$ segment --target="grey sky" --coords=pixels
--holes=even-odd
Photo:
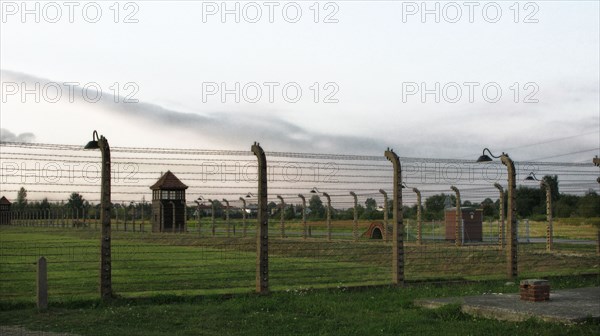
[[[447,22],[456,16],[447,2],[439,2],[441,22],[436,24],[434,16],[406,15],[413,3],[385,1],[367,2],[355,1],[319,3],[319,23],[315,23],[314,2],[281,2],[274,12],[274,23],[269,22],[263,2],[257,2],[264,12],[261,21],[252,25],[241,12],[240,24],[230,15],[223,24],[219,15],[207,16],[204,23],[202,2],[133,2],[136,8],[120,3],[119,23],[114,22],[113,2],[97,2],[104,12],[97,23],[87,23],[78,6],[71,24],[64,13],[59,23],[47,23],[52,13],[42,13],[46,3],[40,2],[40,24],[32,16],[8,15],[11,9],[3,0],[0,58],[3,93],[1,127],[15,134],[32,132],[39,142],[79,144],[88,139],[93,128],[106,135],[114,146],[152,146],[245,149],[256,139],[268,150],[310,151],[377,154],[390,145],[404,156],[476,157],[485,146],[497,151],[512,147],[515,159],[541,158],[600,147],[599,3],[591,1],[533,2],[534,8],[520,2],[518,20],[513,2],[481,2],[474,9],[473,23],[469,22],[467,7],[461,5],[462,17],[456,24]],[[31,96],[7,95],[6,89],[13,83],[29,84],[55,82],[97,83],[103,92],[102,100],[94,104],[81,99],[81,91],[71,103],[63,85],[63,97],[53,104],[43,97],[38,104]],[[202,89],[215,83],[232,88],[258,82],[264,96],[253,104],[243,98],[237,104],[231,94],[223,101],[219,95],[203,96]],[[405,89],[423,84],[430,90],[439,82],[441,95],[439,104],[432,95],[406,95]],[[302,95],[297,103],[287,102],[279,91],[288,82],[301,87]],[[297,3],[303,11],[298,23],[287,23],[279,9]],[[488,102],[480,90],[486,85],[503,90],[496,103]],[[594,151],[554,159],[560,161],[581,161],[599,153]],[[265,82],[277,83],[273,103],[267,100]],[[549,144],[525,147],[520,146],[576,135],[580,136]],[[498,6],[502,11],[497,23],[486,22]],[[121,22],[135,8],[137,23]],[[139,103],[122,103],[124,97],[132,93]],[[451,103],[457,85],[462,91],[462,98]],[[120,103],[114,103],[114,83],[118,83]],[[471,102],[468,98],[468,82],[475,90]],[[322,23],[328,14],[338,23]],[[484,6],[489,9],[487,18],[480,12]],[[329,93],[335,102],[323,103]],[[241,11],[249,2],[239,2]]]

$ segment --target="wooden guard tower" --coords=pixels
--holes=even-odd
[[[187,231],[186,222],[186,209],[185,190],[189,187],[184,184],[171,172],[167,171],[155,184],[150,187],[152,191],[152,232],[176,232]]]
[[[11,203],[6,197],[2,196],[0,199],[0,225],[10,225],[11,223],[10,211]]]

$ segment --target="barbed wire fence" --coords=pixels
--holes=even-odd
[[[112,186],[112,288],[117,295],[130,296],[251,292],[256,289],[259,246],[257,214],[259,200],[257,159],[251,151],[115,147],[111,150]],[[268,286],[273,290],[391,284],[393,269],[393,167],[383,155],[348,155],[281,152],[266,152],[268,192]],[[34,298],[36,265],[38,257],[47,257],[51,299],[97,298],[100,272],[100,219],[99,215],[101,159],[97,152],[83,150],[81,146],[3,142],[0,146],[2,156],[0,193],[14,200],[22,186],[26,189],[29,203],[49,201],[46,209],[12,208],[0,230],[0,296],[3,300],[30,301]],[[499,218],[482,220],[481,210],[466,207],[462,209],[460,222],[448,217],[455,209],[446,212],[446,220],[410,216],[403,221],[403,270],[406,281],[505,278],[506,251],[502,241],[506,236]],[[436,159],[400,157],[403,183],[402,203],[410,209],[417,203],[417,189],[422,200],[437,194],[456,195],[451,186],[459,190],[461,199],[476,203],[500,198],[494,182],[506,186],[507,171],[499,162],[480,164],[472,160]],[[546,223],[522,218],[518,222],[519,242],[519,275],[566,274],[596,272],[599,264],[594,240],[596,227],[582,225],[581,236],[555,229],[557,235],[553,251],[546,250]],[[599,192],[598,169],[591,163],[517,162],[517,185],[538,188],[537,184],[524,181],[531,171],[539,176],[558,175],[560,193],[583,195],[589,191]],[[186,192],[185,226],[178,232],[152,232],[152,193],[149,187],[167,171],[173,172],[188,188]],[[89,202],[80,207],[70,207],[65,202],[74,192]]]

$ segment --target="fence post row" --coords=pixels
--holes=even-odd
[[[258,225],[256,232],[257,237],[256,270],[256,292],[263,294],[267,294],[269,290],[268,246],[268,212],[267,169],[266,156],[259,143],[255,142],[251,149],[255,156],[257,157],[258,165]]]
[[[393,220],[394,224],[393,229],[392,254],[392,282],[396,285],[404,285],[404,253],[403,234],[404,232],[403,221],[402,187],[402,174],[400,160],[396,153],[388,148],[383,155],[392,163],[393,167]]]

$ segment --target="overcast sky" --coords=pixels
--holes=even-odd
[[[388,147],[394,147],[401,156],[460,158],[477,157],[485,146],[496,152],[508,151],[515,160],[588,161],[600,152],[599,5],[598,1],[479,2],[428,2],[425,9],[418,2],[380,1],[294,2],[227,2],[228,13],[223,19],[221,2],[179,1],[118,2],[84,2],[71,8],[63,3],[29,2],[24,9],[20,2],[2,1],[0,56],[2,95],[0,120],[3,140],[22,140],[48,143],[85,144],[94,128],[107,137],[112,146],[187,147],[214,149],[247,149],[257,140],[268,150],[379,155]],[[103,92],[97,99],[95,88]],[[239,94],[233,93],[238,82]],[[236,5],[240,23],[236,22]]]

